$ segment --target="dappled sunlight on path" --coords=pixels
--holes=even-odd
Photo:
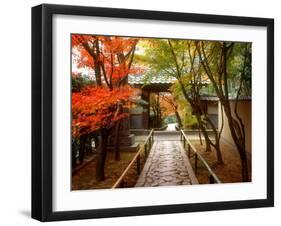
[[[142,187],[174,185],[186,185],[197,184],[198,182],[191,167],[190,163],[181,145],[180,141],[174,140],[169,140],[169,135],[165,135],[162,131],[162,139],[156,140],[149,155],[143,170],[137,182],[136,187]]]
[[[176,124],[177,123],[172,123],[168,124],[168,126],[166,130],[169,131],[176,131],[176,126],[175,128]]]

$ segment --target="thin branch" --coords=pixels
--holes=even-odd
[[[171,41],[168,39],[168,43],[170,48],[170,50],[174,59],[174,60],[176,67],[177,75],[179,79],[181,76],[180,69],[179,71],[179,66],[176,55],[175,54]]]
[[[205,71],[212,83],[216,91],[216,92],[222,101],[224,99],[222,94],[216,83],[215,79],[214,79],[213,75],[209,69],[209,66],[206,65],[206,61],[202,59],[202,54],[198,41],[195,42],[197,51],[198,51],[199,59]]]
[[[222,130],[223,132],[224,122],[224,115],[223,106],[224,105],[220,104],[221,118],[221,127],[218,134],[219,139],[221,138]]]
[[[134,57],[135,53],[136,45],[136,43],[135,43],[130,52],[131,54],[130,60],[127,67],[128,71],[130,70]],[[119,86],[127,79],[129,72],[120,80],[119,85]],[[125,56],[124,60],[126,58]]]
[[[107,77],[104,65],[104,63],[102,64],[100,64],[103,74],[104,78],[105,81],[110,90],[114,89],[113,88],[111,83],[109,83]]]

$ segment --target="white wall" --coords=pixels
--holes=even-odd
[[[250,158],[252,151],[252,129],[251,104],[251,100],[240,100],[237,106],[237,111],[243,122],[245,131],[245,144],[246,150]],[[235,143],[232,137],[231,132],[229,126],[228,120],[223,110],[223,117],[222,118],[222,113],[220,110],[219,112],[219,124],[218,128],[222,128],[221,127],[223,121],[224,124],[221,136],[227,143],[233,145],[233,147],[235,147]],[[233,115],[235,118],[234,108],[235,110],[235,100],[234,100],[230,102],[231,110],[232,108]],[[219,101],[219,109],[221,109],[221,104]]]
[[[30,7],[42,2],[37,0],[17,1],[1,1],[1,27],[0,41],[1,45],[1,70],[0,94],[1,102],[0,148],[1,152],[0,171],[0,225],[39,225],[39,223],[29,218],[30,210],[30,168],[31,142],[30,109],[31,103],[30,98],[31,94],[30,75],[30,41],[31,25]],[[280,7],[277,0],[257,1],[236,0],[229,2],[222,0],[212,0],[190,1],[184,0],[162,1],[142,0],[138,1],[126,0],[74,0],[56,1],[52,0],[47,3],[101,6],[106,7],[133,8],[200,13],[223,14],[262,17],[274,17],[276,21],[276,46],[275,50],[276,62],[280,61],[281,20]],[[242,225],[267,225],[271,222],[280,222],[279,215],[281,210],[280,203],[280,178],[281,166],[276,164],[276,208],[271,208],[210,212],[166,215],[108,219],[65,222],[56,223],[52,225],[123,225],[173,225],[177,224],[194,225]],[[281,159],[280,151],[281,147],[281,131],[276,129],[276,159]],[[281,115],[281,110],[279,100],[281,96],[281,89],[276,90],[276,115]],[[276,76],[275,84],[281,84],[281,66],[277,63],[275,72]],[[275,128],[281,127],[280,117],[275,120]]]

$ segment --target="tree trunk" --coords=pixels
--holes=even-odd
[[[219,164],[223,164],[224,163],[223,160],[221,152],[220,143],[220,136],[215,127],[213,123],[207,115],[205,115],[206,120],[210,125],[215,135],[215,145],[214,145],[215,147],[217,159],[217,163]]]
[[[107,143],[109,134],[109,130],[105,128],[102,128],[101,131],[101,135],[99,138],[99,145],[97,149],[97,156],[96,173],[96,181],[102,181],[105,179],[105,175],[104,171],[106,158],[107,150]]]
[[[179,128],[182,128],[182,121],[178,112],[179,111],[175,111],[175,114],[178,122]]]
[[[94,56],[95,66],[95,74],[96,82],[97,86],[101,86],[102,85],[101,76],[100,65],[101,67],[99,59],[100,51],[99,43],[98,39],[95,43],[94,49],[95,47],[96,51],[96,55]]]
[[[224,103],[224,107],[225,113],[227,117],[231,134],[234,141],[236,147],[239,153],[241,162],[241,171],[242,181],[245,182],[249,181],[248,163],[247,162],[246,152],[245,143],[243,139],[245,139],[245,137],[237,136],[242,133],[239,130],[238,122],[234,119],[231,112],[231,108],[229,102],[229,101]],[[243,128],[242,128],[243,130],[245,129]]]
[[[113,140],[114,138],[113,146],[115,154],[115,160],[118,161],[120,160],[120,146],[119,148],[120,140],[120,128],[122,121],[122,119],[117,121],[115,126],[114,129]],[[117,109],[115,113],[115,117],[119,116],[118,115],[123,113],[123,107],[122,103],[118,103],[117,105]]]
[[[205,141],[206,147],[206,152],[211,152],[211,143],[208,136],[207,131],[206,132],[205,128],[202,128],[203,126],[201,123],[201,128],[198,128],[202,131]]]
[[[101,65],[97,64],[94,69],[95,69],[95,74],[96,82],[97,86],[101,86],[102,83],[101,80],[100,66]]]
[[[80,148],[79,143],[79,139],[77,138],[72,138],[72,169],[76,166],[77,162],[76,159],[77,161],[77,153],[79,156],[79,150]]]
[[[249,180],[248,165],[247,159],[246,152],[242,152],[240,153],[239,151],[241,162],[241,169],[242,181],[244,182],[248,182]]]
[[[206,130],[204,133],[202,130],[205,140],[206,148],[206,152],[211,152],[211,143],[208,136]]]
[[[120,160],[120,151],[119,142],[120,144],[119,139],[119,135],[120,133],[119,132],[121,123],[120,119],[115,126],[114,131],[114,146],[115,156],[115,160],[118,161]]]
[[[198,128],[199,132],[199,136],[200,144],[203,145],[201,134],[201,128],[200,127]]]
[[[78,156],[79,160],[79,164],[83,163],[84,159],[84,155],[86,146],[86,142],[87,140],[85,135],[84,135],[80,137],[80,141],[79,152],[79,158]]]
[[[202,125],[201,115],[199,115],[196,111],[196,118],[199,126],[199,130],[201,130],[205,139],[206,148],[206,152],[210,152],[211,150],[211,146],[209,138],[206,130],[205,129],[203,123]]]
[[[216,145],[215,151],[216,149],[217,163],[220,164],[224,164],[221,152],[220,144],[218,142]]]

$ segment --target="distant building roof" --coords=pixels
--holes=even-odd
[[[251,96],[241,96],[237,99],[241,101],[244,100],[246,100],[244,101],[249,100],[249,101],[253,98]],[[229,100],[234,101],[236,100],[236,97],[229,97]]]
[[[219,98],[215,96],[201,96],[200,98],[201,100],[212,101],[219,101]]]
[[[128,75],[128,83],[133,86],[142,87],[142,88],[162,92],[168,91],[169,87],[177,81],[178,80],[174,77],[165,75],[158,74],[153,76],[149,76],[149,78],[144,74],[139,74],[135,75]],[[219,98],[216,96],[214,96],[214,93],[210,94],[211,93],[202,93],[201,96],[201,100],[212,101],[219,101]],[[251,100],[251,96],[242,96],[238,98],[240,99],[238,100]],[[229,100],[232,101],[236,100],[236,97],[230,96],[229,95]],[[201,84],[206,85],[210,83],[209,81],[202,81]]]
[[[201,100],[212,101],[219,101],[219,98],[216,96],[201,96],[200,100],[201,98]],[[239,101],[248,100],[250,101],[251,100],[251,96],[242,96],[238,98]],[[229,97],[230,102],[231,101],[235,101],[236,99],[236,97]]]
[[[129,75],[128,78],[128,83],[132,85],[143,85],[147,83],[148,84],[173,84],[177,79],[171,76],[160,75],[152,76],[148,78],[143,74],[138,74],[140,75]]]

